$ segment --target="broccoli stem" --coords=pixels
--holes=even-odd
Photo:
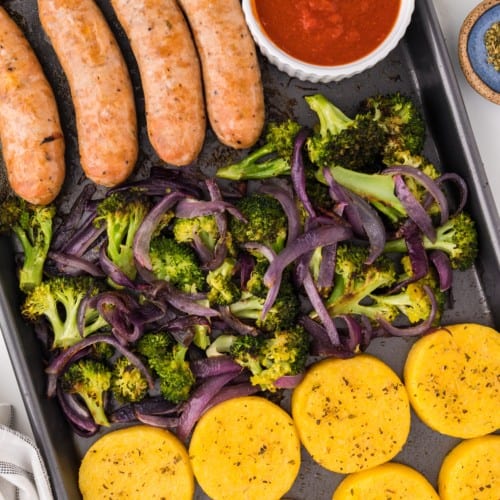
[[[260,319],[263,307],[264,300],[256,297],[251,296],[249,297],[243,297],[240,301],[233,303],[229,306],[232,314],[239,318],[246,319],[251,319],[256,320]]]
[[[316,94],[314,95],[306,96],[305,99],[311,110],[315,111],[318,116],[320,127],[319,133],[322,137],[326,137],[329,134],[335,135],[346,128],[353,123],[353,120],[347,116],[337,107],[332,103],[322,94]]]
[[[221,167],[217,172],[217,177],[232,180],[254,180],[265,179],[282,175],[288,175],[291,169],[290,162],[282,158],[275,158],[259,162],[255,161],[246,161],[257,155],[254,153],[239,163],[223,167]],[[263,155],[258,155],[256,159],[260,159]],[[268,148],[272,151],[272,148]]]
[[[368,174],[351,170],[338,166],[334,166],[329,169],[335,181],[339,184],[357,194],[371,203],[376,208],[387,216],[392,222],[396,222],[403,218],[407,218],[407,213],[403,205],[394,193],[394,182],[392,177],[388,175],[376,174]],[[324,184],[327,184],[322,172],[318,171],[316,175],[317,180]]]
[[[46,260],[49,245],[48,244],[51,239],[51,231],[49,232],[45,231],[45,241],[48,243],[43,247],[34,248],[25,231],[14,227],[13,230],[21,243],[24,253],[24,259],[23,264],[19,270],[19,288],[25,292],[30,290],[42,282],[44,269],[44,265]]]

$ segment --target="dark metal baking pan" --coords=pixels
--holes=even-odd
[[[349,114],[363,98],[372,94],[399,91],[412,95],[421,105],[428,125],[428,137],[425,153],[445,170],[456,171],[465,178],[470,189],[469,209],[477,221],[480,238],[480,253],[476,268],[456,275],[452,306],[443,319],[450,324],[469,320],[500,328],[500,222],[439,26],[432,0],[418,0],[412,22],[402,42],[387,58],[369,71],[347,80],[327,85],[317,85],[290,78],[270,65],[265,59],[261,60],[266,96],[268,118],[293,115],[306,123],[314,119],[304,103],[303,95],[317,91],[324,93]],[[0,241],[0,260],[2,267],[0,278],[0,323],[34,432],[48,467],[55,494],[60,500],[80,498],[77,482],[78,467],[82,455],[92,441],[74,437],[55,400],[48,400],[45,395],[44,361],[35,334],[19,315],[20,296],[17,286],[12,241],[4,236]],[[38,55],[55,90],[67,139],[68,177],[59,201],[63,207],[75,197],[85,183],[78,161],[72,106],[65,79],[39,24],[35,0],[11,0],[3,3],[23,29]],[[420,470],[435,486],[440,463],[445,455],[457,441],[431,431],[413,415],[411,432],[408,442],[396,459]],[[144,175],[152,165],[160,163],[153,153],[144,128],[142,94],[136,66],[125,36],[118,25],[107,0],[98,0],[120,43],[130,68],[136,93],[140,126],[141,152],[136,176]],[[302,468],[295,484],[288,496],[294,499],[329,499],[341,476],[327,471],[314,464],[304,451]],[[374,341],[369,350],[383,359],[401,375],[404,359],[411,342],[400,338]],[[213,134],[208,130],[206,144],[198,163],[201,170],[210,173],[210,165],[220,165],[240,153],[229,151],[215,141]],[[199,490],[196,498],[206,498]]]

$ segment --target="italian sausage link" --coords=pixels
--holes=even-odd
[[[86,176],[97,184],[109,187],[116,185],[127,179],[134,169],[138,153],[137,120],[132,86],[129,73],[118,45],[103,15],[93,0],[37,0],[41,24],[51,43],[67,78],[74,106],[81,166]]]
[[[4,9],[0,7],[0,140],[8,181],[15,193],[30,203],[44,205],[53,201],[59,193],[65,178],[65,144],[56,103],[52,89],[33,50],[22,32]]]
[[[264,101],[262,81],[254,42],[247,27],[239,0],[178,0],[191,27],[201,61],[208,118],[214,132],[222,143],[235,148],[246,148],[252,146],[261,134],[264,123]]]
[[[160,158],[168,163],[179,166],[186,165],[193,162],[200,153],[205,139],[206,123],[200,65],[189,28],[183,14],[175,0],[112,0],[111,4],[129,40],[139,68],[145,100],[146,120],[150,142]]]

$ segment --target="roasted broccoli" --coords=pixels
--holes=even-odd
[[[89,358],[83,358],[71,364],[61,378],[61,386],[64,391],[69,393],[76,394],[81,397],[93,418],[96,424],[106,426],[110,425],[106,412],[106,402],[109,390],[111,386],[112,373],[110,368],[103,363]]]
[[[159,381],[160,393],[165,399],[174,403],[179,403],[188,399],[195,382],[195,378],[191,370],[189,363],[186,359],[188,348],[182,344],[176,343],[166,356],[156,361],[155,365],[155,369],[159,377]]]
[[[423,285],[428,286],[435,297],[438,305],[435,321],[439,320],[445,301],[445,294],[439,290],[439,280],[433,269],[429,269],[428,274],[423,278],[406,285],[402,290],[395,292],[390,291],[396,284],[411,276],[412,271],[409,257],[405,255],[401,261],[403,269],[399,269],[396,261],[384,255],[375,260],[374,264],[366,264],[366,259],[369,253],[369,248],[351,243],[346,242],[338,244],[333,288],[329,297],[325,300],[325,304],[332,318],[342,315],[364,315],[375,325],[381,319],[391,323],[404,318],[411,324],[419,323],[429,318],[432,308],[431,300]],[[311,311],[310,317],[317,319],[317,311]]]
[[[96,227],[101,227],[104,225],[106,229],[106,251],[108,258],[129,278],[134,280],[137,270],[134,259],[133,245],[135,235],[145,217],[149,211],[149,205],[144,197],[140,196],[137,192],[133,192],[126,193],[119,191],[110,194],[97,203],[97,213],[94,219],[94,223]]]
[[[386,163],[395,151],[407,151],[413,155],[421,154],[424,145],[425,137],[425,123],[422,114],[411,98],[398,92],[392,94],[371,96],[363,101],[360,107],[361,113],[366,114],[376,121],[385,132],[387,138],[384,147],[384,155]]]
[[[187,347],[178,343],[166,332],[161,331],[157,332],[149,332],[143,335],[139,340],[136,347],[137,351],[146,359],[149,366],[157,376],[159,380],[159,386],[161,395],[166,399],[174,403],[179,403],[187,399],[195,382],[195,378],[186,359]]]
[[[148,383],[144,375],[138,367],[133,364],[125,356],[121,356],[116,359],[113,365],[110,389],[116,400],[121,403],[128,403],[137,402],[143,399],[148,394]]]
[[[43,278],[44,267],[52,239],[53,233],[53,222],[56,212],[54,204],[43,206],[33,205],[16,196],[12,196],[5,199],[0,206],[0,232],[13,232],[22,247],[22,263],[19,269],[19,287],[24,292],[28,292],[36,286],[40,284]]]
[[[287,224],[287,218],[279,201],[272,197],[266,194],[256,193],[252,193],[247,196],[237,201],[235,205],[246,220],[242,220],[235,217],[231,217],[229,226],[235,245],[242,246],[250,242],[256,242],[265,245],[277,253],[281,251],[286,243],[288,222]],[[254,256],[262,258],[261,254],[257,252]]]
[[[207,297],[209,301],[210,305],[221,305],[225,306],[230,304],[239,300],[241,296],[241,291],[234,279],[237,263],[235,259],[231,257],[227,257],[218,268],[208,272],[206,280],[209,287]]]
[[[163,235],[155,236],[151,241],[149,252],[153,274],[157,279],[166,281],[170,283],[175,287],[186,293],[195,293],[203,290],[205,285],[205,277],[197,257],[193,249],[187,243],[178,243],[173,239]]]
[[[211,342],[211,338],[210,336],[211,330],[210,326],[198,324],[193,326],[194,335],[193,338],[193,344],[203,350],[205,350],[209,346]]]
[[[256,296],[265,298],[267,295],[269,289],[265,286],[263,278],[269,266],[269,262],[264,259],[257,259],[251,271],[248,279],[245,285],[245,290],[251,294]]]
[[[397,277],[397,269],[393,260],[383,255],[375,260],[373,264],[365,264],[370,251],[367,247],[345,242],[338,245],[337,250],[334,281],[334,285],[330,295],[324,303],[332,317],[345,314],[364,315],[374,322],[381,317],[392,323],[399,313],[395,306],[377,302],[373,296],[377,293],[382,293],[395,284]],[[310,315],[315,319],[317,315],[314,310]]]
[[[339,166],[353,170],[365,169],[367,165],[373,165],[378,159],[385,141],[385,132],[370,115],[358,114],[352,120],[322,94],[315,94],[305,97],[307,104],[318,115],[319,123],[315,128],[313,134],[307,139],[306,146],[309,158],[313,164],[321,169],[326,167]]]
[[[143,334],[137,342],[136,347],[137,352],[143,357],[145,358],[149,366],[153,370],[155,370],[155,366],[156,360],[166,356],[173,347],[174,341],[170,334],[164,331],[152,331]]]
[[[463,211],[456,215],[451,217],[443,225],[436,227],[436,240],[433,242],[424,235],[421,236],[425,250],[440,250],[446,253],[449,257],[452,268],[459,270],[465,270],[473,266],[478,253],[478,235],[475,223],[473,219],[469,213]],[[387,241],[384,248],[384,252],[397,252],[404,253],[408,252],[404,238]]]
[[[79,332],[79,318],[80,310],[85,298],[98,294],[101,289],[93,278],[87,277],[74,277],[58,276],[46,279],[27,294],[21,310],[24,317],[34,322],[42,318],[48,320],[53,333],[52,349],[69,347],[85,337],[101,329],[109,327],[105,319],[98,312],[96,308],[86,307],[83,327],[83,331]]]
[[[405,286],[402,291],[390,294],[376,294],[372,295],[372,299],[378,304],[383,304],[387,306],[393,306],[412,324],[420,322],[426,319],[430,316],[432,306],[430,297],[424,288],[426,284],[436,300],[437,309],[434,320],[434,324],[438,325],[446,302],[446,296],[445,292],[441,291],[439,285],[439,279],[436,272],[433,268],[429,268],[428,273],[424,277]],[[406,255],[400,260],[405,272],[398,278],[401,279],[412,275],[411,263],[409,257]]]
[[[263,307],[268,294],[269,290],[264,283],[264,277],[269,265],[268,261],[262,259],[257,260],[244,287],[242,296],[240,300],[230,305],[229,308],[233,315],[241,319],[252,320],[257,328],[263,331],[269,332],[279,329],[285,329],[294,324],[300,311],[300,302],[296,288],[293,282],[291,268],[285,269],[281,281],[281,285],[277,298],[273,305],[264,317],[262,317]]]
[[[261,389],[273,392],[277,390],[276,381],[284,376],[296,375],[304,371],[308,357],[310,340],[308,333],[301,327],[297,326],[284,330],[276,331],[269,335],[263,336],[239,335],[221,335],[214,341],[207,352],[208,356],[225,353],[229,354],[238,364],[251,372],[250,382],[254,385],[258,385]]]
[[[284,175],[288,175],[290,172],[294,140],[301,127],[298,123],[290,119],[280,123],[270,123],[265,137],[265,143],[237,163],[219,168],[216,173],[217,177],[235,180],[262,179]]]
[[[172,230],[175,240],[180,243],[188,244],[193,247],[197,254],[201,256],[213,253],[220,236],[215,217],[212,215],[207,215],[190,218],[174,218]]]
[[[240,300],[231,304],[229,308],[232,314],[240,319],[253,321],[256,327],[263,331],[268,332],[289,328],[295,323],[300,310],[300,302],[296,291],[292,283],[286,279],[283,279],[278,295],[273,305],[264,317],[262,316],[263,308],[265,301],[265,296],[260,296],[244,291],[241,296]]]
[[[245,335],[222,334],[217,337],[206,350],[207,358],[224,354],[228,354],[242,367],[248,369],[252,373],[258,373],[262,370],[261,363],[262,356],[261,351],[263,343],[263,336]]]

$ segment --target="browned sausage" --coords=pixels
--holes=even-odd
[[[192,30],[201,61],[208,117],[213,130],[222,143],[235,148],[246,148],[252,146],[261,134],[264,123],[264,102],[263,89],[255,45],[246,24],[239,0],[178,0],[185,13]]]
[[[22,32],[4,9],[0,7],[0,138],[5,166],[9,183],[16,194],[30,203],[44,205],[53,201],[60,191],[65,177],[65,162],[64,157],[65,145],[55,98],[39,62],[28,41]]]
[[[182,12],[175,0],[112,0],[111,3],[120,22],[128,37],[140,71],[145,102],[147,128],[150,142],[160,158],[166,162],[177,166],[186,165],[194,161],[200,153],[205,137],[206,123],[200,65],[192,37]]]
[[[93,0],[38,0],[39,15],[43,27],[53,47],[67,78],[74,106],[81,166],[88,178],[98,184],[110,187],[121,183],[132,173],[137,159],[138,151],[137,125],[135,105],[130,76],[119,47],[103,15]]]

